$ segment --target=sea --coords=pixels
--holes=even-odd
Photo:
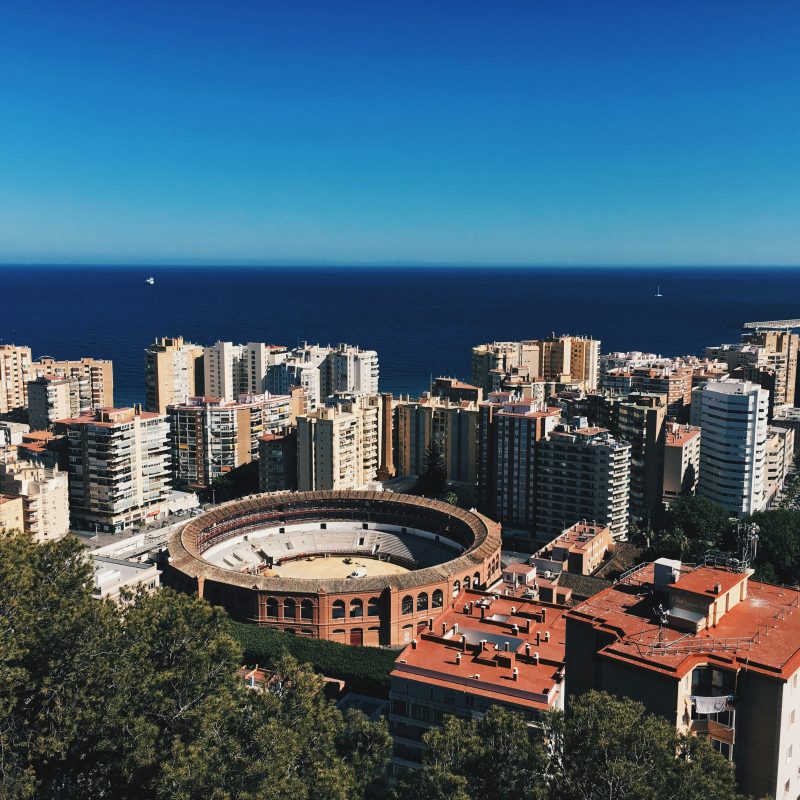
[[[704,346],[739,340],[743,322],[800,317],[800,269],[761,267],[744,268],[414,267],[282,267],[32,266],[0,266],[0,342],[31,346],[35,359],[46,354],[61,359],[89,356],[113,360],[116,405],[129,405],[144,400],[144,348],[158,336],[180,336],[197,343],[260,341],[294,347],[303,341],[325,344],[349,343],[379,352],[381,390],[414,395],[427,389],[432,378],[442,375],[470,380],[470,348],[486,341],[544,337],[553,333],[585,334],[601,340],[602,351],[639,350],[669,356],[702,353]]]

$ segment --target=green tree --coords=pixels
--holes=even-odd
[[[658,557],[663,556],[699,562],[709,550],[735,550],[736,546],[734,535],[735,526],[725,508],[702,496],[681,496],[676,499],[657,521],[651,540],[651,555]]]
[[[431,498],[436,498],[446,490],[447,472],[443,455],[435,438],[431,439],[430,445],[426,448],[423,470],[418,478],[415,489],[416,493]]]
[[[197,800],[339,800],[364,797],[379,784],[390,752],[385,723],[373,723],[354,710],[345,717],[322,694],[322,679],[290,658],[275,659],[276,674],[267,692],[249,690],[234,676],[242,655],[224,614],[200,599],[165,590],[132,596],[124,608],[92,597],[90,569],[80,545],[71,538],[39,546],[24,534],[0,534],[0,796],[11,800],[98,797]]]
[[[755,561],[755,565],[758,578],[769,582],[796,585],[800,583],[800,512],[783,509],[776,509],[771,511],[756,513],[749,519],[759,526],[757,554]]]

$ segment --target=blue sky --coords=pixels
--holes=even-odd
[[[571,2],[567,0],[379,2],[53,2],[5,3],[0,40],[0,262],[194,263],[733,264],[800,264],[800,4],[794,0],[656,0]]]

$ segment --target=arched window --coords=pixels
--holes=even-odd
[[[460,592],[461,588],[460,580],[456,580],[453,585],[453,586],[452,594],[453,598],[456,598]]]
[[[278,603],[277,599],[273,598],[268,598],[266,602],[266,616],[269,618],[277,618],[278,614]]]
[[[350,618],[358,618],[363,617],[363,601],[359,599],[353,599],[350,604]]]
[[[428,610],[428,603],[429,599],[427,593],[423,592],[418,595],[417,600],[417,612],[423,612]]]
[[[308,620],[313,620],[313,605],[312,600],[306,599],[301,602],[301,619]]]
[[[332,605],[332,619],[343,619],[345,616],[345,606],[344,601],[340,600],[335,600]]]
[[[477,589],[480,584],[480,573],[476,572],[473,577],[473,584],[472,584],[474,589]]]
[[[296,619],[296,601],[291,598],[287,598],[284,602],[284,619]]]
[[[443,605],[443,594],[442,590],[438,589],[433,592],[432,597],[432,608],[441,608]]]
[[[464,588],[468,590],[471,586],[470,580],[470,576],[465,576],[464,581]]]
[[[380,615],[380,598],[374,597],[369,599],[368,603],[367,612],[368,616],[372,617]]]
[[[414,601],[412,595],[408,595],[402,598],[401,613],[405,615],[413,613],[414,605]]]

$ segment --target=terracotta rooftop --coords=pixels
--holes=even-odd
[[[738,573],[708,567],[682,568],[679,580],[664,589],[681,589],[714,600],[713,584],[721,584],[719,596],[743,581],[747,581],[747,596],[722,615],[718,624],[691,635],[665,624],[660,632],[655,610],[660,601],[654,590],[654,566],[650,564],[628,578],[593,596],[568,612],[568,617],[590,623],[597,629],[614,635],[617,639],[599,651],[604,656],[634,663],[642,668],[681,677],[700,664],[714,664],[723,668],[752,670],[785,680],[800,667],[800,592],[751,580],[746,573]]]
[[[427,685],[436,685],[522,707],[543,710],[553,707],[563,687],[563,673],[566,633],[563,608],[517,597],[499,596],[467,589],[458,598],[453,608],[436,619],[431,629],[418,634],[415,644],[406,647],[396,661],[391,677],[419,681]]]
[[[700,435],[700,429],[695,427],[677,426],[675,428],[667,430],[665,441],[665,446],[681,446],[690,440]]]

